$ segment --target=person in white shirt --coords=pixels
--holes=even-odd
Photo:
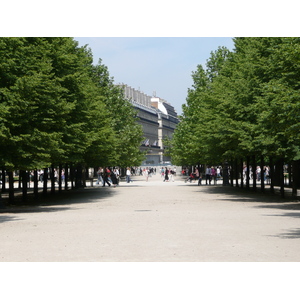
[[[131,177],[130,179],[131,173],[130,169],[131,168],[127,167],[126,174],[126,182],[129,183],[131,182]]]

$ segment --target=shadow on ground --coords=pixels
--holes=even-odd
[[[1,215],[1,214],[6,213],[30,213],[51,212],[67,210],[71,209],[75,209],[71,204],[89,203],[94,202],[107,201],[114,193],[113,189],[106,188],[92,187],[87,188],[77,189],[63,191],[61,193],[57,192],[54,194],[40,195],[39,199],[35,199],[30,195],[25,203],[21,201],[21,198],[17,197],[14,204],[10,205],[6,203],[4,208],[0,209],[0,222],[9,221],[11,217]]]
[[[244,202],[259,204],[261,205],[255,205],[255,208],[267,208],[285,210],[299,211],[299,214],[298,212],[287,214],[286,212],[284,215],[292,217],[300,217],[300,201],[292,197],[281,198],[280,195],[274,194],[268,192],[264,193],[259,192],[255,192],[252,190],[240,189],[235,187],[227,186],[226,187],[220,186],[206,186],[204,187],[200,187],[197,192],[201,193],[205,193],[214,194],[217,196],[216,201]],[[220,198],[220,195],[225,196]],[[226,195],[231,196],[226,198]]]
[[[293,239],[300,238],[300,228],[296,228],[298,229],[292,229],[285,233],[282,233],[278,235],[280,238],[287,239]]]
[[[196,192],[212,194],[224,194],[224,196],[229,195],[234,198],[226,199],[222,200],[233,201],[251,202],[264,203],[283,203],[292,202],[296,204],[294,205],[300,204],[299,197],[296,198],[291,196],[289,193],[286,193],[285,198],[283,198],[277,193],[272,193],[267,190],[263,193],[259,190],[255,191],[252,189],[240,188],[229,186],[213,185],[209,186],[203,185],[202,184]]]
[[[262,193],[258,191],[256,192],[252,190],[240,189],[235,187],[227,186],[200,186],[196,193],[207,193],[216,195],[216,201],[244,202],[250,203],[254,204],[253,208],[258,209],[273,209],[278,210],[278,213],[270,214],[265,214],[266,217],[270,216],[295,218],[300,218],[300,200],[292,197],[281,198],[279,194],[272,194],[268,192]],[[300,238],[300,228],[293,228],[295,229],[290,229],[286,232],[271,236],[284,239],[296,239]]]
[[[2,223],[10,221],[16,221],[21,220],[21,218],[13,217],[15,216],[11,216],[1,215],[0,213],[0,223]]]

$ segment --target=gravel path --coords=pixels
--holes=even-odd
[[[48,199],[43,205],[11,208],[0,211],[0,237],[1,243],[0,262],[173,262],[300,262],[300,256],[300,206],[299,202],[282,202],[278,196],[264,196],[260,194],[248,193],[235,188],[219,186],[198,186],[192,183],[185,183],[181,177],[177,177],[174,182],[163,182],[159,175],[154,175],[147,183],[143,177],[133,177],[134,181],[128,184],[122,181],[117,188],[96,186],[85,190],[65,192],[63,196],[57,195],[51,203]]]

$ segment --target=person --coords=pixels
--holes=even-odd
[[[211,183],[211,168],[208,166],[207,165],[205,176],[206,174],[206,184],[207,186],[207,181],[209,181],[209,186]]]
[[[246,185],[247,179],[247,165],[244,165],[243,168],[243,181]]]
[[[169,181],[169,175],[168,177],[169,172],[167,166],[165,169],[165,174],[164,181]]]
[[[174,172],[171,168],[169,171],[170,177],[170,181],[171,179],[173,183],[174,181]]]
[[[127,167],[126,174],[126,182],[129,183],[131,182],[131,177],[130,179],[131,173],[130,169],[131,168]]]
[[[260,166],[257,166],[256,170],[257,180],[258,181],[262,180],[261,179],[261,170]]]
[[[119,172],[118,168],[114,168],[113,173],[115,174],[117,181],[117,185],[119,185],[120,176],[120,172]]]
[[[65,171],[63,168],[61,172],[61,178],[63,184],[65,181]]]
[[[217,168],[217,179],[221,179],[221,170],[219,166]]]
[[[148,168],[144,168],[143,173],[146,179],[147,182],[149,177],[149,172]]]
[[[103,186],[103,168],[101,167],[99,167],[97,172],[98,178],[96,184],[99,185],[100,181]]]
[[[58,183],[58,173],[56,169],[54,169],[54,176],[53,174],[54,178],[54,183]]]
[[[110,177],[113,185],[115,188],[118,183],[118,180],[116,175],[114,171],[110,173]]]
[[[215,167],[212,166],[211,169],[211,179],[213,179],[215,185],[216,183],[216,171]]]
[[[107,178],[110,184],[111,183],[112,185],[111,172],[110,168],[108,168],[107,166],[106,170],[107,174]]]
[[[198,182],[198,186],[201,185],[202,185],[202,177],[201,173],[199,173]]]
[[[43,170],[39,170],[38,173],[38,177],[41,183],[43,183],[43,178],[44,174]]]
[[[191,172],[189,176],[186,178],[185,182],[188,182],[189,180],[190,183],[194,180],[196,179],[195,173]]]
[[[265,166],[265,170],[264,175],[265,173],[265,179],[268,185],[269,183],[270,185],[270,170],[269,166]]]
[[[195,169],[195,176],[197,180],[199,177],[199,170],[197,166]]]
[[[103,185],[101,186],[105,187],[105,183],[107,183],[110,187],[111,185],[108,180],[109,173],[108,172],[108,168],[104,168],[103,177]]]

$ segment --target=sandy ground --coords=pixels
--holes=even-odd
[[[245,192],[236,188],[217,186],[198,186],[194,183],[185,183],[179,175],[174,182],[163,182],[159,174],[146,181],[143,177],[134,177],[131,183],[121,182],[117,188],[96,186],[75,192],[69,191],[37,206],[25,206],[5,209],[0,211],[0,262],[7,262],[300,262],[300,257],[300,205],[299,201],[284,202],[278,197]]]

